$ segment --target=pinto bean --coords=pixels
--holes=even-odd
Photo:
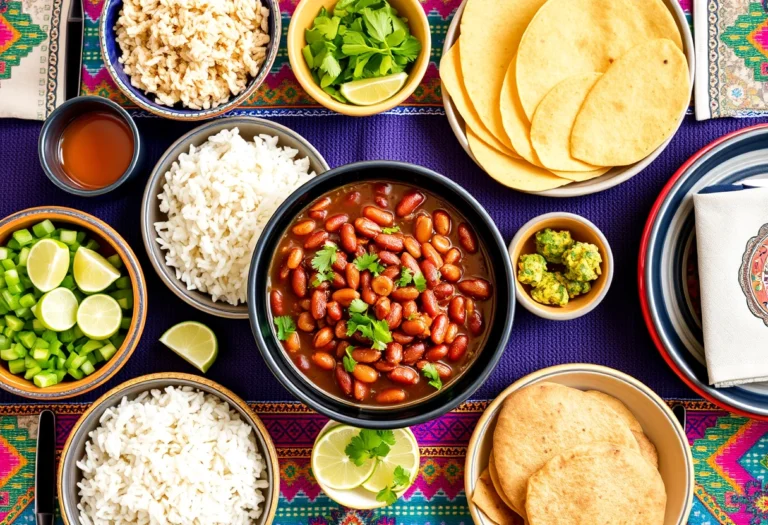
[[[362,215],[368,219],[383,227],[390,227],[394,222],[394,215],[390,212],[371,206],[365,206],[362,210]]]
[[[342,225],[349,222],[349,215],[341,213],[343,214],[336,214],[328,218],[325,223],[325,227],[326,231],[331,232],[335,232],[340,229]]]
[[[415,338],[404,333],[399,331],[392,332],[393,341],[402,345],[408,344],[412,343]]]
[[[438,268],[442,267],[444,263],[442,257],[432,245],[428,243],[422,243],[422,249],[423,257],[431,262]]]
[[[435,362],[445,358],[449,351],[448,345],[444,344],[439,344],[432,347],[425,353],[425,357],[428,361]]]
[[[311,210],[308,212],[308,216],[312,219],[319,221],[324,221],[327,216],[327,210]]]
[[[344,204],[348,206],[354,206],[359,205],[361,198],[360,192],[355,191],[348,193],[344,200]]]
[[[395,211],[398,217],[404,217],[409,215],[415,211],[417,207],[421,205],[426,200],[426,196],[418,191],[412,190],[405,194],[401,200],[397,205]]]
[[[445,280],[453,283],[458,282],[462,275],[462,269],[458,266],[451,264],[444,264],[440,269],[440,273]]]
[[[407,365],[413,364],[423,357],[426,350],[425,344],[421,343],[415,343],[404,348],[403,353],[403,362]]]
[[[304,252],[301,248],[295,247],[289,253],[286,260],[286,265],[290,270],[296,269],[300,265],[302,261],[304,256]]]
[[[405,236],[403,239],[404,249],[414,258],[421,258],[422,254],[421,247],[420,243],[412,236]]]
[[[427,327],[423,320],[419,319],[410,319],[412,320],[407,320],[402,323],[402,329],[406,334],[416,336],[423,334]]]
[[[372,289],[377,295],[382,296],[387,296],[391,294],[394,288],[394,282],[390,278],[383,275],[380,275],[372,279],[371,285]]]
[[[310,361],[308,357],[304,354],[300,354],[295,357],[294,361],[297,367],[301,370],[305,372],[309,371],[311,367]]]
[[[446,299],[450,297],[454,294],[454,286],[449,283],[441,283],[434,288],[434,292],[435,296],[438,300],[442,300]]]
[[[374,241],[377,245],[386,250],[397,253],[403,251],[404,247],[404,240],[398,236],[390,234],[380,233],[375,236]]]
[[[358,363],[355,366],[352,373],[355,379],[364,383],[373,383],[377,380],[379,375],[377,371],[373,368],[367,365]]]
[[[463,325],[466,319],[466,299],[462,296],[456,296],[451,299],[448,308],[448,314],[451,320],[456,324]]]
[[[444,259],[444,264],[451,264],[455,265],[460,263],[462,256],[461,251],[457,248],[453,247],[445,254]]]
[[[347,288],[347,284],[346,281],[340,272],[332,272],[332,279],[330,282],[331,287],[336,290],[340,289]]]
[[[352,395],[353,385],[352,378],[341,363],[337,363],[335,370],[335,375],[336,381],[340,388],[346,395]]]
[[[357,249],[357,238],[355,232],[355,228],[352,224],[346,223],[341,226],[340,231],[340,240],[341,246],[343,250],[349,253],[355,253]]]
[[[391,298],[397,301],[401,301],[414,300],[419,297],[420,293],[416,287],[412,286],[407,286],[398,288],[392,291]]]
[[[368,364],[373,363],[381,359],[382,352],[371,349],[356,349],[352,351],[352,356],[354,360],[360,363],[364,363]]]
[[[304,244],[304,249],[309,250],[316,249],[323,245],[327,241],[330,234],[324,230],[320,230],[311,234],[306,240]]]
[[[437,345],[441,345],[444,341],[449,322],[448,317],[442,313],[434,318],[432,325],[430,328],[431,332],[430,336],[432,341]]]
[[[348,338],[347,333],[347,324],[346,320],[342,320],[338,321],[334,328],[334,334],[336,338],[344,340]]]
[[[298,332],[292,332],[283,343],[286,350],[291,353],[297,352],[301,346],[300,340]]]
[[[396,342],[392,342],[387,345],[384,355],[384,359],[388,362],[394,365],[398,365],[402,361],[403,357],[403,349],[402,345]]]
[[[381,320],[386,318],[389,314],[391,310],[391,302],[389,298],[385,297],[379,297],[374,305],[374,312],[377,319]]]
[[[456,338],[458,334],[459,329],[457,323],[450,323],[447,328],[445,337],[444,342],[448,344],[453,343]]]
[[[487,300],[492,294],[492,285],[486,280],[478,278],[464,280],[458,283],[458,287],[461,292],[470,297],[477,300]]]
[[[430,242],[433,247],[441,254],[447,254],[451,247],[451,242],[448,238],[438,234],[433,236]]]
[[[450,379],[452,375],[452,371],[451,367],[443,363],[439,362],[432,362],[433,365],[438,373],[441,380],[445,380]],[[421,370],[431,361],[423,360],[417,363],[416,365],[419,370]]]
[[[461,223],[458,227],[459,242],[466,252],[473,254],[477,252],[477,241],[475,236],[473,232],[470,228],[466,223]]]
[[[311,211],[316,211],[325,210],[332,204],[332,200],[329,196],[325,196],[320,199],[312,205],[309,209]]]
[[[389,278],[394,281],[396,279],[397,279],[401,272],[399,264],[397,265],[392,265],[387,267],[381,275]]]
[[[427,259],[421,261],[420,265],[421,271],[426,281],[428,288],[433,288],[439,284],[440,280],[440,275],[438,269],[432,261]]]
[[[400,258],[394,253],[387,250],[379,250],[378,253],[379,259],[386,265],[398,265],[400,262]]]
[[[389,207],[389,203],[387,198],[381,195],[376,195],[374,198],[374,202],[379,206],[382,208],[387,208]]]
[[[446,236],[450,234],[452,224],[451,219],[448,213],[443,210],[437,210],[432,214],[435,231],[442,236]]]
[[[360,294],[355,290],[351,288],[344,288],[333,292],[332,297],[333,301],[337,302],[340,306],[344,307],[348,307],[354,299],[360,298]]]
[[[368,219],[363,217],[358,217],[354,222],[354,226],[356,231],[361,235],[367,238],[372,239],[382,232],[382,230],[380,226],[374,222]]]
[[[325,346],[330,343],[333,339],[334,333],[332,329],[326,326],[318,331],[315,335],[313,339],[313,346],[316,348],[321,348]]]
[[[384,373],[388,373],[392,371],[397,366],[393,364],[386,361],[377,361],[373,366],[377,371]]]
[[[285,310],[284,301],[282,293],[278,290],[272,290],[270,293],[270,303],[273,315],[276,316],[281,316],[285,315]]]
[[[385,319],[390,330],[395,330],[401,325],[403,317],[403,309],[400,303],[392,303],[390,312]]]
[[[343,317],[343,313],[341,307],[338,302],[332,301],[327,303],[327,315],[336,322],[340,321]]]
[[[292,271],[291,278],[291,286],[294,293],[297,297],[302,298],[306,297],[307,291],[307,277],[306,273],[302,267],[299,267]]]
[[[297,326],[299,330],[306,332],[310,332],[314,331],[315,327],[315,320],[313,316],[308,312],[302,312],[298,317],[297,322]]]
[[[384,404],[394,404],[404,402],[407,398],[407,393],[402,388],[387,388],[377,393],[375,399],[377,403]],[[396,370],[390,373],[390,377]],[[405,383],[409,385],[413,383]],[[398,382],[404,382],[403,380]]]
[[[312,360],[315,365],[324,370],[332,370],[336,366],[336,362],[333,356],[325,352],[316,352],[312,354]]]
[[[461,359],[464,355],[468,347],[468,337],[462,334],[457,336],[449,348],[448,358],[452,361],[457,361]]]
[[[345,271],[347,286],[352,289],[356,291],[359,286],[360,282],[360,273],[358,269],[355,264],[349,264],[346,266]]]
[[[440,313],[440,310],[437,299],[433,291],[428,289],[421,293],[421,303],[423,308],[427,314],[434,318]]]
[[[421,272],[420,266],[417,260],[408,252],[401,253],[400,260],[403,266],[410,270],[413,275],[415,275]]]
[[[370,387],[366,384],[355,379],[353,386],[353,397],[358,401],[363,401],[369,397],[370,391]]]
[[[416,385],[419,381],[419,374],[412,368],[404,366],[398,366],[393,371],[388,374],[389,379],[395,382],[408,385]]]
[[[432,219],[426,215],[419,215],[415,220],[413,230],[414,236],[418,242],[422,244],[428,242],[431,238],[433,230],[433,226]]]
[[[292,228],[292,233],[297,236],[305,236],[310,234],[315,229],[316,223],[313,219],[305,219],[295,224]]]
[[[347,257],[346,253],[342,252],[337,252],[335,256],[334,262],[332,264],[332,268],[338,272],[344,272],[348,263],[347,261]]]
[[[403,311],[403,318],[410,319],[418,314],[418,306],[414,300],[409,300],[402,303]]]
[[[478,336],[482,333],[484,324],[483,317],[479,310],[475,309],[469,318],[468,323],[468,327],[473,336]]]

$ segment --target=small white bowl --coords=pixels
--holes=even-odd
[[[525,309],[538,316],[549,320],[564,321],[575,319],[588,313],[598,306],[608,292],[614,274],[614,261],[610,246],[606,238],[596,225],[581,216],[564,212],[552,212],[535,217],[522,226],[509,244],[509,252],[515,274],[517,273],[517,263],[520,255],[535,253],[535,233],[546,228],[558,230],[569,230],[576,241],[587,242],[597,245],[603,260],[601,267],[603,273],[592,284],[592,288],[588,293],[574,298],[564,307],[541,304],[533,300],[529,292],[529,286],[521,284],[515,277],[515,290],[516,298]]]
[[[387,503],[376,500],[376,494],[361,487],[351,490],[339,490],[330,488],[323,483],[319,478],[316,478],[317,483],[326,495],[331,499],[340,505],[358,510],[371,510],[386,507]],[[330,430],[343,424],[330,420],[319,432],[314,444],[313,450],[320,438]],[[409,427],[404,429],[406,432],[410,433],[416,443],[416,439]],[[418,475],[418,471],[412,480],[414,480],[408,488],[410,488]],[[397,494],[402,497],[402,492]]]
[[[695,480],[693,459],[685,432],[672,411],[664,401],[648,387],[634,378],[611,368],[588,364],[566,364],[543,369],[523,377],[504,390],[487,408],[479,420],[468,445],[465,466],[465,490],[471,515],[475,525],[493,525],[492,521],[473,503],[471,498],[481,474],[487,467],[493,441],[493,436],[499,412],[504,401],[513,392],[539,382],[555,383],[582,390],[598,390],[616,398],[626,405],[641,425],[645,434],[657,449],[659,460],[659,470],[666,488],[667,500],[664,525],[683,525],[687,523],[693,501]]]

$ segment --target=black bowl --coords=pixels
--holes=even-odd
[[[472,395],[486,380],[495,367],[505,348],[511,332],[515,308],[514,275],[507,248],[497,228],[483,207],[466,191],[454,182],[431,170],[411,164],[389,161],[367,161],[347,165],[331,170],[317,177],[297,190],[279,207],[265,227],[254,252],[248,282],[248,304],[251,327],[260,351],[270,369],[283,386],[299,399],[315,410],[337,421],[360,427],[373,428],[399,428],[419,424],[436,418],[453,409]],[[313,383],[294,365],[277,339],[271,324],[267,286],[269,271],[275,251],[285,231],[298,214],[322,195],[346,185],[368,180],[387,180],[417,187],[436,195],[455,207],[473,227],[491,265],[495,301],[494,314],[484,346],[467,369],[448,386],[433,396],[407,405],[387,407],[362,406],[343,402],[327,394]]]

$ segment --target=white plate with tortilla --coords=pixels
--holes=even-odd
[[[659,146],[639,161],[629,165],[611,168],[606,172],[596,172],[580,181],[578,176],[568,184],[552,188],[553,176],[547,170],[526,164],[527,180],[540,179],[541,183],[514,184],[500,180],[501,183],[524,192],[551,197],[572,197],[596,193],[611,188],[628,180],[646,168],[668,145],[686,114],[687,106],[679,115],[672,134]],[[450,125],[460,144],[467,153],[484,171],[488,171],[471,151],[470,144],[471,139],[477,144],[483,143],[484,155],[494,155],[500,149],[509,155],[511,143],[505,134],[506,121],[502,127],[498,118],[479,117],[486,126],[472,127],[479,130],[470,138],[467,132],[467,125],[457,105],[443,83],[442,95],[445,109]],[[683,53],[687,61],[690,85],[692,90],[695,62],[694,48],[691,32],[685,14],[677,0],[663,0],[664,5],[668,8],[680,33]],[[460,25],[465,8],[469,0],[464,0],[455,15],[448,29],[444,43],[443,55],[447,55],[449,51],[459,39],[461,32]],[[477,108],[480,113],[484,111],[482,102]],[[499,181],[501,177],[490,174]],[[509,175],[509,179],[515,179],[515,175]],[[478,118],[478,113],[470,118]],[[528,25],[529,20],[521,23]],[[476,82],[485,80],[476,78]],[[486,103],[485,112],[489,111]]]

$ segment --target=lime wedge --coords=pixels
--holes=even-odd
[[[415,480],[419,468],[420,456],[418,444],[410,429],[397,429],[393,431],[395,436],[395,443],[385,457],[381,458],[374,472],[363,485],[365,489],[377,493],[384,488],[392,485],[396,467],[400,466],[411,475],[411,481]],[[402,494],[408,487],[398,491],[398,495]]]
[[[105,258],[95,251],[80,246],[74,255],[73,274],[77,286],[85,293],[94,293],[102,291],[120,277],[120,272]]]
[[[34,286],[42,292],[48,292],[59,286],[65,277],[69,268],[70,256],[68,248],[64,244],[52,239],[43,239],[34,244],[30,250],[27,262],[27,269],[28,275]]]
[[[218,344],[217,339],[213,331],[202,323],[191,321],[187,321],[175,325],[169,329],[161,336],[160,341],[182,358],[205,374],[216,359],[218,354]]]
[[[403,88],[409,76],[405,73],[399,73],[382,77],[351,81],[341,85],[341,94],[350,102],[354,104],[363,106],[374,105],[390,98]]]
[[[345,453],[345,449],[355,435],[359,435],[360,429],[344,425],[340,425],[325,433],[316,443],[312,451],[311,464],[312,471],[318,482],[332,489],[347,490],[355,488],[364,483],[375,469],[376,465],[375,460],[370,460],[360,467],[356,466]]]
[[[77,325],[88,338],[98,340],[106,339],[117,333],[120,327],[122,316],[122,311],[120,306],[114,298],[108,295],[102,294],[96,294],[85,298],[80,304],[76,315]]]
[[[35,314],[44,326],[48,329],[56,332],[67,330],[75,325],[78,308],[78,302],[73,292],[66,288],[57,288],[44,294],[36,305]]]

